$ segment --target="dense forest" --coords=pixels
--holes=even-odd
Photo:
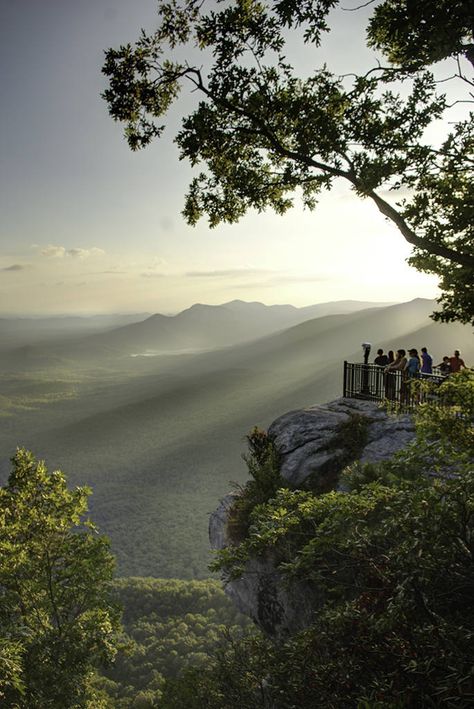
[[[115,581],[114,588],[123,609],[123,632],[114,664],[95,680],[95,687],[102,690],[117,709],[135,708],[148,709],[159,706],[166,682],[180,680],[185,670],[192,668],[200,670],[206,667],[218,648],[247,635],[256,633],[248,619],[237,612],[233,605],[223,592],[221,583],[214,580],[195,581],[165,580],[150,578],[126,578]]]

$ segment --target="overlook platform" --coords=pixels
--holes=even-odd
[[[387,401],[392,402],[404,409],[412,409],[422,403],[444,403],[437,394],[436,389],[446,378],[436,369],[433,374],[420,374],[414,379],[407,379],[401,371],[393,371],[386,373],[384,367],[373,364],[353,363],[344,361],[343,397],[375,401]],[[421,381],[429,382],[436,386],[424,389],[418,385],[412,385]]]

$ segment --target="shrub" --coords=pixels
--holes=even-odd
[[[228,521],[228,530],[229,536],[234,543],[242,541],[248,534],[252,512],[255,507],[273,498],[279,488],[289,487],[287,483],[281,476],[279,471],[280,465],[280,456],[273,441],[266,432],[256,427],[246,436],[249,450],[248,454],[243,456],[248,468],[251,478],[243,487],[237,486],[238,493],[229,512]]]

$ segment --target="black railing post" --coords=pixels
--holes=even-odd
[[[343,386],[343,396],[346,397],[347,395],[347,373],[348,369],[347,365],[347,361],[344,361]]]
[[[371,343],[363,343],[362,346],[364,354],[364,363],[362,373],[362,383],[361,392],[364,396],[369,397],[371,392],[369,385],[369,380],[370,366],[368,362],[371,348]]]
[[[365,395],[366,396],[370,395],[369,380],[369,365],[365,363],[362,366],[362,382],[361,393]]]

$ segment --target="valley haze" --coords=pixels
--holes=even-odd
[[[378,348],[391,349],[427,346],[436,363],[457,348],[468,365],[474,362],[472,328],[458,324],[437,324],[428,317],[436,304],[433,300],[417,299],[395,304],[348,301],[322,303],[302,308],[236,300],[217,306],[196,304],[174,316],[141,314],[33,319],[0,318],[0,473],[4,482],[9,470],[9,459],[20,444],[46,460],[50,469],[62,468],[72,485],[88,484],[92,487],[91,512],[101,531],[110,536],[120,575],[192,578],[207,578],[209,557],[207,534],[208,515],[231,486],[231,481],[241,485],[248,477],[241,455],[245,450],[245,436],[255,425],[264,428],[286,411],[332,400],[342,394],[342,361],[361,361],[363,340],[372,342],[371,362]]]

